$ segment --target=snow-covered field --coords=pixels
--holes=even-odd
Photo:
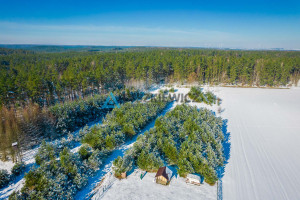
[[[293,200],[300,199],[300,141],[300,88],[284,89],[235,88],[217,88],[218,94],[223,100],[222,106],[226,110],[222,113],[222,117],[228,119],[228,130],[231,136],[231,147],[230,158],[225,170],[225,175],[223,179],[223,199],[228,200],[242,200],[267,199],[277,200],[289,199]]]

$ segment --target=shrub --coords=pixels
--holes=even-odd
[[[123,158],[119,156],[118,158],[113,161],[113,170],[116,177],[119,178],[121,175],[121,173],[127,172],[131,170],[132,168],[133,163],[133,159],[130,155],[126,155],[125,155],[123,160]]]
[[[85,144],[81,146],[78,153],[79,153],[80,157],[84,160],[89,158],[91,154],[91,148],[86,144]]]
[[[21,174],[25,169],[25,167],[26,167],[24,162],[19,162],[21,163],[16,163],[13,167],[11,173],[12,171],[12,174],[16,176]]]
[[[17,200],[21,199],[20,195],[21,195],[19,191],[15,191],[9,196],[9,200]]]
[[[42,165],[41,164],[50,160],[55,159],[55,155],[56,155],[54,148],[54,146],[50,144],[46,144],[45,140],[44,142],[43,140],[42,143],[36,155],[35,156],[35,160],[38,165]]]
[[[161,159],[156,157],[153,153],[147,153],[143,150],[139,156],[138,156],[137,160],[137,164],[140,169],[148,171],[154,171],[156,170],[163,165],[163,163]]]
[[[0,170],[0,188],[7,186],[10,181],[11,176],[10,175],[7,170]]]
[[[189,98],[193,99],[192,100],[200,103],[203,102],[209,105],[215,104],[217,100],[217,97],[210,91],[205,92],[207,93],[202,92],[202,89],[199,87],[192,87],[189,93],[188,94]]]

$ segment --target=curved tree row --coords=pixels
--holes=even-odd
[[[113,149],[121,144],[125,142],[125,140],[134,136],[140,132],[150,122],[155,119],[160,112],[166,107],[169,101],[150,101],[143,103],[140,102],[132,103],[129,102],[124,104],[121,108],[116,108],[110,113],[106,117],[102,125],[95,126],[81,133],[82,137],[82,143],[85,143],[91,146],[92,148],[101,150],[104,149]]]

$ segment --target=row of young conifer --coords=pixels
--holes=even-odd
[[[173,165],[177,166],[179,175],[183,177],[190,173],[196,173],[204,177],[204,181],[211,185],[215,184],[218,179],[217,169],[223,166],[225,159],[223,147],[224,135],[222,130],[223,122],[221,118],[214,115],[210,110],[203,108],[198,109],[184,104],[177,106],[171,111],[164,116],[157,119],[154,127],[144,134],[139,136],[136,142],[131,149],[129,149],[123,157],[119,157],[113,162],[115,175],[118,177],[122,173],[130,171],[135,166],[146,171],[152,172],[165,165]]]

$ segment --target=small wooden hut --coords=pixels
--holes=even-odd
[[[166,185],[170,182],[172,175],[172,171],[168,168],[165,166],[160,168],[159,168],[155,176],[156,182],[156,183],[164,185]]]
[[[124,173],[121,173],[121,179],[125,179],[127,177],[127,173],[126,172],[122,172]]]

